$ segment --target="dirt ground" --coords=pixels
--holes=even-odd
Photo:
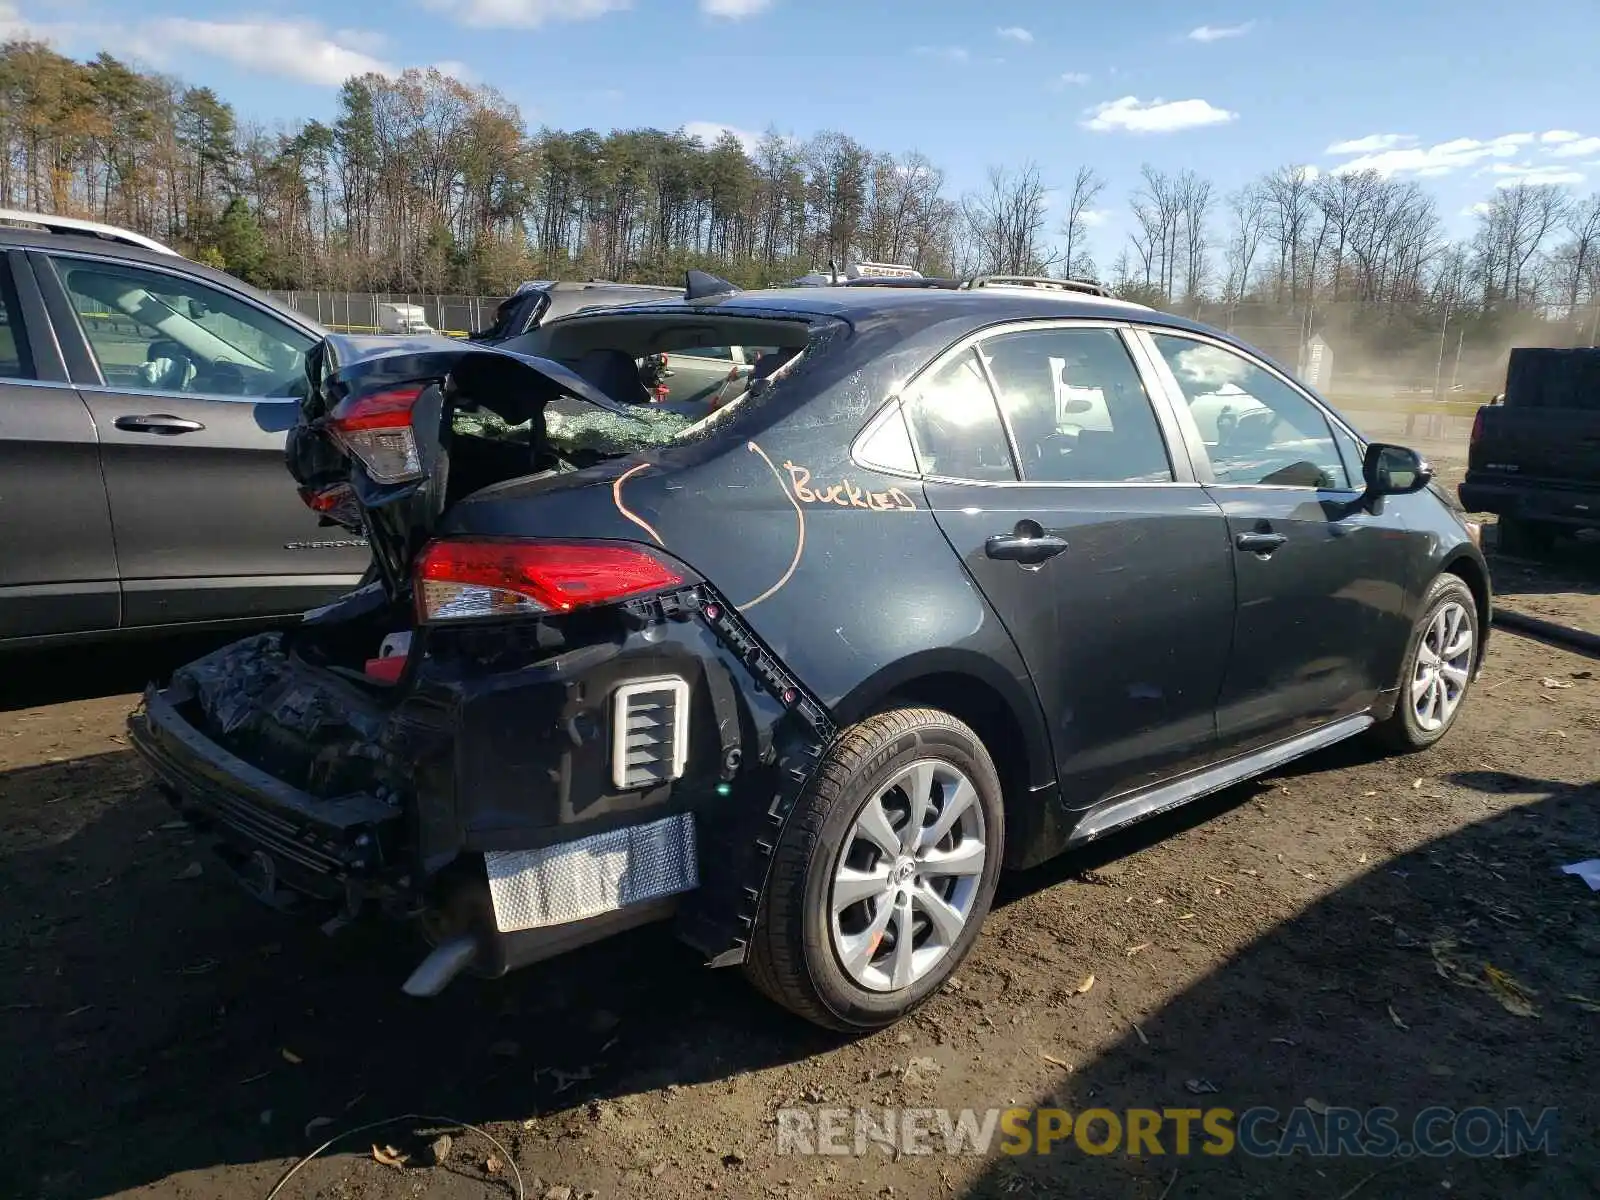
[[[372,1200],[513,1196],[510,1156],[534,1197],[1136,1196],[1141,1198],[1600,1195],[1600,1093],[1592,1083],[1600,1051],[1600,897],[1558,867],[1600,855],[1600,663],[1497,630],[1486,671],[1451,737],[1422,756],[1387,760],[1348,744],[1003,884],[1002,901],[954,985],[902,1026],[854,1041],[823,1034],[772,1009],[731,972],[711,972],[662,932],[645,929],[496,982],[462,981],[434,1002],[409,1001],[397,989],[419,950],[383,928],[325,934],[291,925],[226,886],[152,790],[122,737],[123,720],[141,679],[195,655],[192,643],[9,662],[0,694],[0,1197],[264,1197],[293,1162],[328,1136],[388,1117],[423,1114],[346,1140],[295,1176],[284,1196]],[[1045,1157],[796,1157],[777,1154],[775,1110],[839,1106],[1290,1107],[1305,1104],[1559,1108],[1558,1153],[1483,1160],[1088,1156],[1073,1148]],[[1504,602],[1600,631],[1600,565],[1593,547],[1571,546],[1552,568],[1497,565]],[[484,1126],[503,1149],[459,1130],[442,1166],[423,1166],[433,1132],[454,1121]],[[1521,1001],[1486,984],[1487,963],[1528,989]],[[373,1144],[411,1156],[404,1167],[375,1162]]]

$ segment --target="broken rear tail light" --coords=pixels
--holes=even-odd
[[[333,438],[347,454],[357,459],[375,482],[389,484],[409,482],[423,477],[417,440],[412,424],[413,408],[425,386],[419,383],[346,398],[332,412],[327,427]]]
[[[512,615],[557,614],[656,592],[685,582],[678,570],[643,547],[626,543],[586,543],[500,539],[452,539],[433,542],[424,550],[416,569],[416,602],[420,621],[442,621]]]
[[[305,504],[319,515],[334,523],[353,530],[359,530],[361,526],[361,511],[358,499],[348,483],[341,483],[319,489],[309,488],[300,488],[299,493]]]

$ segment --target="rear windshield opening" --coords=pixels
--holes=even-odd
[[[813,328],[803,321],[708,316],[688,313],[623,314],[609,313],[552,322],[505,348],[558,361],[628,412],[608,412],[575,396],[560,396],[544,407],[542,445],[531,448],[536,472],[577,469],[601,460],[694,438],[729,419],[748,397],[771,389],[793,371],[809,350]],[[480,408],[455,412],[452,432],[459,438],[531,443],[534,422],[509,423],[494,412],[494,397],[478,397]]]

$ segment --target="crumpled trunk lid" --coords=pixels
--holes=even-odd
[[[572,463],[553,464],[548,453],[546,409],[554,401],[564,401],[561,422],[601,426],[591,450],[594,461],[654,444],[654,426],[664,418],[684,426],[686,419],[616,402],[558,361],[438,336],[392,337],[331,335],[313,349],[307,360],[308,385],[297,426],[289,432],[286,463],[308,501],[330,521],[367,535],[377,570],[391,598],[408,594],[410,568],[452,502],[486,485],[550,470],[573,469]],[[338,441],[341,417],[367,397],[420,387],[408,424],[415,443],[416,475],[400,482],[383,482]]]

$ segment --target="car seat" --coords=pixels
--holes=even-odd
[[[609,398],[620,403],[641,405],[650,403],[651,397],[643,382],[637,362],[623,351],[607,348],[586,351],[572,366],[574,372]]]

